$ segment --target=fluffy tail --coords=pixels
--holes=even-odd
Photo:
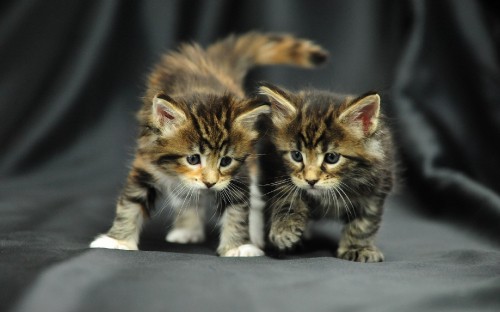
[[[280,64],[289,65],[307,68],[312,68],[324,63],[328,57],[328,53],[321,47],[308,40],[297,38],[287,34],[266,34],[254,32],[250,32],[239,36],[232,35],[212,45],[207,48],[207,56],[222,67],[236,79],[238,83],[241,83],[248,70],[255,66]]]
[[[173,95],[187,93],[206,88],[212,90],[229,90],[236,94],[243,95],[242,83],[246,74],[252,67],[260,65],[283,64],[309,68],[322,64],[327,60],[328,54],[324,49],[308,40],[296,38],[286,34],[266,34],[251,32],[238,36],[232,35],[211,45],[205,50],[197,44],[182,44],[178,50],[167,53],[149,76],[148,89],[145,99],[147,103],[160,91]]]

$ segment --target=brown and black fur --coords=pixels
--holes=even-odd
[[[337,252],[339,258],[355,261],[366,262],[383,261],[383,255],[373,243],[375,235],[379,229],[385,200],[393,185],[394,169],[394,160],[391,134],[379,112],[380,98],[376,93],[369,93],[358,97],[315,90],[292,93],[269,84],[263,84],[260,89],[260,93],[266,96],[271,104],[271,115],[267,122],[267,127],[272,129],[266,137],[259,153],[264,154],[261,159],[261,190],[267,202],[266,210],[268,242],[281,250],[291,249],[301,239],[308,221],[325,217],[333,217],[341,220],[345,223]],[[335,161],[338,157],[337,163],[326,162],[331,160]]]
[[[215,193],[218,208],[223,214],[221,228],[221,239],[217,251],[219,255],[232,256],[242,256],[246,252],[237,248],[250,243],[248,226],[250,174],[249,170],[254,153],[254,145],[259,135],[254,126],[257,116],[269,112],[269,107],[261,102],[247,99],[242,86],[244,77],[248,70],[257,65],[284,64],[306,67],[314,67],[325,60],[326,54],[321,48],[306,40],[297,39],[288,35],[262,34],[253,32],[238,36],[230,36],[204,49],[196,44],[183,44],[177,51],[166,53],[150,75],[142,109],[138,113],[140,132],[136,154],[125,186],[118,200],[115,219],[111,228],[106,235],[99,236],[90,246],[95,247],[126,249],[137,249],[142,222],[155,211],[155,198],[159,195],[164,197],[176,216],[172,229],[191,233],[166,239],[175,242],[197,242],[203,239],[203,203],[208,191]],[[222,165],[230,157],[229,165]]]

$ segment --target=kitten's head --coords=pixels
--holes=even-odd
[[[380,106],[380,96],[374,92],[359,97],[343,96],[327,92],[313,90],[296,93],[289,92],[269,84],[262,84],[260,88],[260,94],[265,95],[271,104],[271,118],[273,125],[272,140],[282,158],[292,182],[298,187],[312,194],[321,194],[322,190],[347,188],[352,187],[357,189],[357,184],[369,183],[371,176],[377,171],[371,170],[382,162],[385,157],[384,127],[379,120]]]
[[[238,99],[228,94],[223,96],[204,94],[194,94],[188,97],[172,98],[159,92],[152,100],[149,109],[144,109],[138,117],[142,121],[144,130],[141,136],[139,147],[139,153],[151,163],[165,176],[178,179],[180,183],[195,189],[204,189],[211,188],[217,190],[224,190],[242,167],[247,157],[254,153],[253,149],[258,136],[254,126],[257,119],[260,114],[269,112],[269,106],[260,102]]]

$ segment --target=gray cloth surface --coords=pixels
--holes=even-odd
[[[385,252],[386,262],[370,264],[348,262],[332,256],[340,225],[333,222],[321,222],[313,226],[313,234],[308,245],[314,246],[280,260],[266,257],[250,258],[220,258],[214,255],[213,244],[177,246],[161,241],[165,232],[160,218],[153,220],[148,226],[146,238],[151,246],[141,246],[142,251],[86,250],[87,240],[40,231],[36,239],[26,243],[31,253],[59,259],[44,269],[25,290],[12,311],[278,311],[497,311],[500,304],[500,252],[481,238],[457,226],[445,224],[414,214],[408,206],[413,201],[402,194],[390,198],[377,244]],[[10,270],[15,271],[30,263],[10,263]],[[10,236],[12,242],[23,242],[23,234]],[[3,250],[27,249],[22,246],[10,246]]]

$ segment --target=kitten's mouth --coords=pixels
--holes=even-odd
[[[307,193],[317,195],[315,194],[320,194],[321,192],[322,191],[318,188],[313,186],[306,188]]]
[[[294,183],[296,187],[300,188],[302,190],[307,191],[305,192],[317,193],[321,192],[321,189],[318,187],[314,185],[305,184],[307,185],[305,185],[301,183],[300,184]]]

